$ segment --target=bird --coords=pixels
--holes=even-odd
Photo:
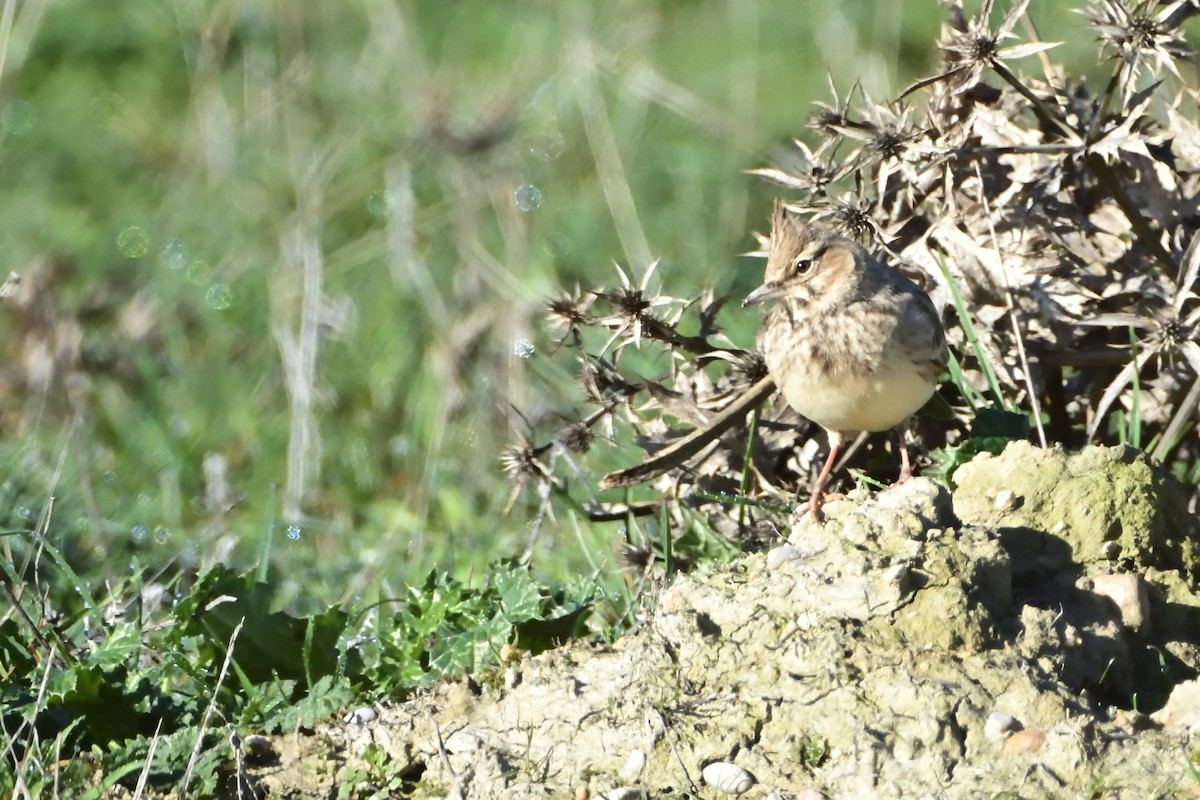
[[[817,480],[806,510],[819,523],[823,521],[821,507],[834,463],[845,439],[852,434],[895,429],[931,399],[948,360],[946,337],[938,312],[927,294],[917,285],[870,254],[862,245],[820,222],[806,222],[777,200],[773,210],[764,282],[744,299],[743,307],[766,304],[757,341],[769,372],[789,406],[827,431],[831,449]],[[902,436],[900,482],[909,479],[913,471]]]

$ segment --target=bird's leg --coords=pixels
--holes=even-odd
[[[808,507],[809,511],[818,523],[823,523],[821,508],[825,490],[827,485],[841,445],[841,437],[839,433],[834,432],[829,434],[830,448],[830,453],[816,481]]]
[[[898,482],[903,483],[912,478],[913,472],[906,443],[903,440],[903,435],[901,434],[899,446],[901,457],[901,470]]]
[[[901,468],[898,483],[903,483],[911,479],[913,475],[912,467],[903,429],[897,429],[897,442],[901,457]]]

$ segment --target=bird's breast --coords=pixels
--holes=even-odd
[[[765,319],[760,342],[768,368],[788,403],[800,414],[829,430],[846,432],[886,430],[896,426],[928,401],[935,387],[928,370],[898,343],[890,330],[868,331],[852,320],[789,313],[786,307],[780,306]]]

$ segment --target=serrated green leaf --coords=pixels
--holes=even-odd
[[[511,622],[516,623],[531,619],[540,618],[543,597],[540,589],[533,581],[526,568],[517,567],[509,571],[498,573],[494,579],[494,584],[499,596],[500,603],[506,617]]]

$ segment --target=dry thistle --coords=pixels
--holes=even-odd
[[[577,288],[574,294],[562,293],[548,301],[547,308],[552,324],[567,331],[583,326],[589,326],[597,324],[597,319],[587,312],[595,299],[595,294],[589,294],[583,297]]]
[[[1175,60],[1191,56],[1178,24],[1200,11],[1196,0],[1094,0],[1086,13],[1119,65],[1100,91],[1051,64],[1041,79],[1014,74],[1005,63],[1047,51],[1056,43],[1018,40],[1018,25],[1031,3],[1016,0],[994,25],[995,0],[984,0],[973,18],[955,1],[939,43],[946,57],[938,74],[913,84],[900,98],[928,88],[920,100],[875,103],[858,87],[819,106],[809,121],[819,141],[797,141],[793,154],[753,173],[793,191],[788,207],[827,220],[854,239],[886,246],[895,263],[914,268],[945,321],[956,298],[972,323],[970,336],[960,327],[947,329],[963,377],[946,399],[959,408],[957,419],[922,423],[921,438],[928,447],[962,442],[977,407],[998,406],[1024,415],[1068,448],[1121,429],[1130,441],[1155,442],[1155,455],[1185,467],[1200,462],[1197,410],[1200,399],[1200,311],[1196,293],[1200,263],[1200,219],[1193,199],[1200,194],[1200,137],[1194,88],[1179,83]],[[686,302],[647,289],[654,265],[635,283],[618,268],[619,285],[592,293],[605,312],[590,312],[577,296],[556,301],[550,310],[565,327],[606,333],[599,349],[576,331],[590,416],[558,433],[553,445],[582,452],[597,432],[612,437],[615,425],[627,425],[648,454],[641,463],[605,477],[601,489],[665,476],[661,494],[667,504],[691,495],[720,521],[718,494],[740,485],[756,496],[790,497],[812,477],[810,465],[825,443],[810,440],[779,405],[764,408],[750,443],[748,416],[773,390],[759,357],[724,343],[713,293]],[[636,374],[620,354],[629,343],[647,350],[637,369],[658,368],[656,375]],[[1160,83],[1133,87],[1141,71],[1163,76]],[[737,525],[753,523],[740,513]]]
[[[1160,4],[1154,0],[1144,0],[1131,4],[1121,0],[1099,0],[1092,3],[1085,12],[1093,29],[1099,32],[1104,48],[1113,50],[1113,56],[1123,62],[1116,78],[1123,88],[1123,97],[1127,100],[1134,90],[1135,79],[1144,66],[1156,78],[1164,68],[1177,78],[1181,77],[1175,65],[1174,60],[1191,58],[1193,52],[1181,35],[1172,28],[1180,7],[1196,5],[1188,1]]]
[[[526,441],[522,443],[511,445],[505,448],[500,458],[503,470],[520,484],[530,480],[541,481],[550,481],[550,474],[538,457],[547,450],[548,446],[537,447],[530,442]]]

